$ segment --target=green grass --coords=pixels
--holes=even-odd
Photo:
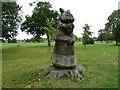
[[[19,44],[21,46],[19,47],[18,48],[18,44],[4,44],[2,46],[2,52],[3,58],[2,62],[3,66],[3,73],[2,71],[3,77],[3,88],[117,88],[118,86],[118,47],[113,45],[115,45],[115,43],[114,42],[106,45],[105,43],[96,42],[95,45],[87,45],[86,49],[80,42],[76,42],[78,43],[75,43],[75,55],[77,58],[77,63],[83,65],[89,72],[84,75],[84,79],[86,79],[82,82],[79,82],[76,80],[75,79],[71,80],[70,78],[66,77],[65,77],[58,79],[53,79],[53,80],[46,78],[44,78],[43,70],[45,70],[48,66],[52,65],[50,61],[51,53],[52,52],[54,43],[52,43],[52,47],[48,48],[47,45],[47,43],[23,43]]]

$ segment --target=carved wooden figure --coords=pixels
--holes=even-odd
[[[72,78],[77,78],[79,80],[83,80],[82,75],[81,77],[80,72],[86,72],[86,69],[81,65],[77,65],[77,61],[75,56],[74,55],[74,45],[75,41],[73,33],[74,25],[73,26],[74,18],[73,16],[68,9],[66,12],[64,9],[60,8],[61,16],[60,14],[59,20],[60,18],[59,23],[57,29],[55,33],[55,44],[54,49],[52,54],[52,58],[51,58],[53,66],[48,67],[45,71],[45,73],[48,73],[47,77],[52,78],[59,78],[65,75],[66,75]]]

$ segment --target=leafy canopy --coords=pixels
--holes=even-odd
[[[116,10],[114,10],[110,16],[108,18],[108,23],[104,26],[107,26],[104,28],[113,34],[113,37],[116,42],[120,42],[120,9]]]
[[[86,24],[85,25],[83,28],[84,30],[82,36],[83,34],[83,44],[86,45],[86,43],[90,37],[90,35],[91,37],[93,32],[89,31],[90,29],[90,25]]]
[[[52,26],[56,27],[57,20],[58,18],[57,19],[58,15],[58,12],[54,10],[52,10],[52,7],[50,3],[48,2],[43,2],[39,1],[41,2],[37,2],[36,7],[34,8],[32,16],[26,16],[26,20],[21,26],[21,30],[27,32],[29,35],[29,33],[33,35],[34,36],[40,36],[46,34],[52,34],[48,32],[45,31],[47,31],[46,29],[48,26],[48,22],[47,22],[48,20],[51,21],[53,20],[56,21],[54,25]],[[34,3],[29,4],[32,5],[36,3]]]
[[[11,39],[15,38],[16,35],[17,37],[18,29],[19,25],[22,19],[22,16],[20,12],[21,11],[21,7],[15,2],[2,2],[2,37],[6,39]]]

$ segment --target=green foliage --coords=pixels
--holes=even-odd
[[[113,40],[113,36],[112,32],[110,28],[111,27],[109,23],[105,24],[105,26],[104,33],[105,31],[104,39],[105,41],[112,40]]]
[[[110,16],[108,18],[108,23],[104,26],[107,26],[105,28],[108,33],[107,32],[108,35],[106,36],[112,37],[113,37],[116,42],[116,46],[119,41],[120,43],[120,9],[116,10],[114,10]],[[112,34],[111,35],[111,33],[112,33]],[[114,36],[112,36],[112,35],[113,35]]]
[[[45,38],[40,37],[34,36],[36,37],[32,37],[31,39],[24,39],[25,42],[30,43],[37,43],[46,42],[48,40]]]
[[[75,41],[78,41],[80,39],[75,35],[74,34]]]
[[[31,42],[31,40],[29,39],[24,39],[26,43],[27,42]]]
[[[82,43],[87,45],[88,44],[94,44],[95,41],[91,38],[88,38],[87,40]]]
[[[25,42],[30,42],[37,43],[44,42],[45,39],[41,37],[37,36],[34,36],[36,37],[32,37],[31,39],[24,39]]]
[[[91,38],[89,38],[89,44],[94,44],[95,41]]]
[[[113,35],[111,31],[108,27],[108,25],[107,23],[105,29],[101,29],[98,31],[99,35],[98,37],[98,41],[102,41],[100,42],[104,41],[108,42],[109,41],[113,41]]]
[[[18,41],[16,39],[12,39],[11,41],[9,38],[8,43],[16,43]]]
[[[82,35],[83,35],[83,43],[86,47],[86,44],[89,44],[89,39],[90,37],[88,36],[91,36],[93,32],[89,31],[90,30],[90,26],[87,24],[85,24],[84,28],[83,26],[84,31]]]
[[[44,30],[45,34],[48,34],[51,40],[52,38],[53,40],[55,29],[53,26],[55,23],[55,21],[53,20],[49,21],[51,20],[47,18],[46,25],[46,27],[44,27],[45,32]]]
[[[97,32],[99,33],[98,40],[98,41],[102,41],[101,42],[105,39],[105,33],[104,29],[101,29]]]
[[[48,42],[48,46],[51,46],[50,41],[51,40],[55,39],[54,38],[55,27],[54,29],[53,25],[55,25],[55,21],[53,20],[49,21],[51,20],[47,18],[46,25],[46,27],[44,27],[45,32],[44,30],[44,32],[47,36]]]
[[[22,16],[20,12],[21,11],[21,7],[15,2],[2,2],[2,37],[6,39],[14,39],[18,32],[17,30],[18,30],[19,25],[21,21],[21,16]]]
[[[2,39],[2,43],[5,43],[5,41],[6,40]]]
[[[26,16],[26,21],[22,23],[21,28],[21,30],[26,32],[29,33],[30,33],[34,36],[40,37],[42,35],[46,34],[50,37],[52,37],[52,35],[54,31],[53,28],[54,30],[57,26],[58,12],[54,10],[52,10],[52,6],[49,2],[45,2],[39,1],[41,2],[34,2],[29,5],[36,4],[36,7],[34,8],[32,16]],[[50,25],[53,24],[55,25]],[[48,39],[50,39],[49,37]]]
[[[106,42],[114,40],[116,41],[116,46],[119,41],[120,43],[120,10],[119,9],[112,12],[112,13],[108,18],[108,23],[105,24],[105,28],[103,29],[101,29],[97,32],[99,32],[98,40],[100,40],[102,42],[104,39]]]

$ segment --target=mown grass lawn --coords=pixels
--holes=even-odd
[[[80,64],[84,66],[88,71],[89,72],[85,74],[84,77],[85,80],[82,82],[78,82],[77,80],[73,79],[73,80],[67,77],[65,77],[58,79],[53,80],[46,78],[44,78],[43,71],[44,70],[49,66],[52,65],[50,61],[51,53],[52,52],[54,43],[52,43],[52,47],[48,48],[47,45],[47,43],[23,43],[19,44],[21,46],[19,47],[18,48],[18,44],[4,44],[2,46],[2,65],[3,70],[2,75],[3,73],[3,79],[2,84],[3,82],[3,88],[118,88],[118,47],[113,45],[115,45],[115,43],[114,42],[106,45],[105,43],[96,42],[95,45],[87,45],[86,49],[81,43],[82,42],[78,42],[76,43],[75,44],[75,55],[77,58],[78,64]]]

